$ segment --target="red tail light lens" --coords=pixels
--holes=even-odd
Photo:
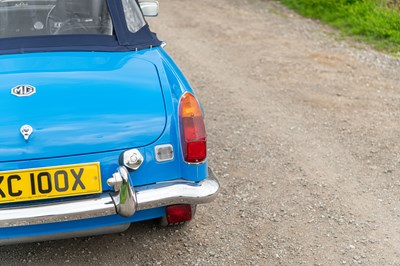
[[[192,210],[191,205],[172,205],[174,206],[169,206],[166,208],[167,220],[169,224],[179,223],[192,220]]]
[[[181,140],[183,156],[186,162],[195,163],[201,162],[205,160],[207,156],[206,135],[204,121],[201,109],[199,104],[196,98],[192,94],[187,92],[181,98],[179,114],[180,118],[181,134]]]

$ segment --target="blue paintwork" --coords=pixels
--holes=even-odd
[[[180,143],[178,109],[179,99],[185,91],[193,93],[191,87],[177,66],[161,47],[135,52],[122,52],[115,53],[89,52],[47,53],[8,55],[0,57],[0,113],[0,171],[94,162],[100,162],[103,187],[104,192],[112,189],[105,182],[115,171],[119,164],[119,157],[124,150],[137,147],[144,156],[145,161],[138,171],[131,173],[131,185],[140,186],[162,181],[177,179],[200,181],[207,177],[207,161],[197,165],[188,164],[183,161]],[[164,207],[135,213],[131,218],[123,218],[116,216],[63,223],[15,228],[0,228],[0,238],[9,238],[83,230],[162,217],[166,214]],[[154,147],[161,144],[172,144],[175,152],[174,160],[161,163],[155,161]],[[35,95],[25,98],[17,98],[9,93],[13,86],[26,83],[36,86],[38,91]],[[19,127],[26,123],[31,124],[36,130],[38,123],[39,127],[27,144],[19,132]],[[72,106],[71,102],[79,103]],[[5,209],[8,204],[0,207]]]
[[[93,229],[123,224],[136,222],[145,220],[154,219],[163,216],[165,212],[165,208],[156,208],[154,209],[146,210],[137,212],[135,215],[129,218],[124,218],[120,216],[116,215],[103,217],[94,219],[88,219],[68,222],[56,223],[41,225],[26,226],[11,228],[0,228],[0,238],[2,239],[37,236],[49,234],[49,235],[63,233],[71,231],[76,231]]]
[[[164,131],[166,120],[164,101],[157,72],[154,64],[138,58],[132,53],[72,53],[42,53],[23,55],[9,55],[0,57],[0,101],[0,140],[1,146],[0,161],[22,160],[75,155],[145,146],[155,141]],[[24,84],[35,86],[37,91],[33,96],[20,98],[9,93],[12,87]],[[28,142],[25,142],[18,129],[25,124],[31,125],[35,130]]]

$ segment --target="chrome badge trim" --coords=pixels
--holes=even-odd
[[[16,96],[19,97],[28,97],[36,93],[36,89],[34,86],[28,85],[19,85],[11,89],[11,93]]]
[[[29,125],[23,125],[20,129],[20,131],[26,141],[28,141],[30,136],[33,132],[33,128]]]

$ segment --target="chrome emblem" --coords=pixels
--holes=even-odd
[[[21,133],[26,141],[27,141],[33,132],[33,128],[29,125],[23,125],[20,130]]]
[[[11,89],[11,93],[16,96],[19,97],[27,97],[32,95],[36,93],[36,88],[30,85],[19,85]]]

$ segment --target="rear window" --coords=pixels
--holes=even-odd
[[[135,0],[122,0],[124,12],[126,20],[127,26],[130,32],[135,33],[145,25],[145,21],[140,10],[140,9]]]
[[[47,35],[89,34],[104,35],[113,35],[113,27],[111,17],[108,10],[106,0],[26,0],[22,1],[4,0],[0,0],[0,38],[19,37]]]

